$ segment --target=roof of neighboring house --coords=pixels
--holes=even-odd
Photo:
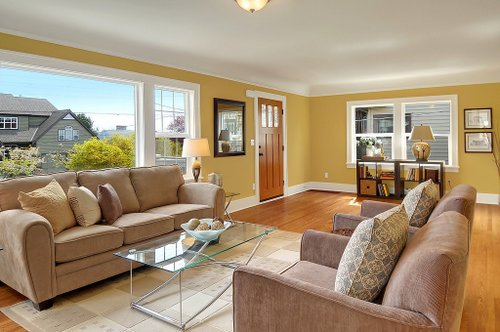
[[[46,99],[40,98],[35,98],[21,97],[15,96],[11,94],[4,94],[0,93],[0,114],[32,115],[35,116],[50,116],[52,112],[57,111],[57,108]]]
[[[59,121],[64,118],[64,117],[70,113],[73,113],[69,110],[62,110],[64,111],[60,111],[52,112],[52,113],[47,120],[44,121],[38,128],[38,129],[33,138],[32,141],[35,142],[49,130]]]
[[[24,131],[14,130],[4,130],[0,131],[0,145],[2,144],[11,143],[9,144],[18,143],[31,143],[33,140],[33,138],[36,133],[38,128],[28,128],[30,129]]]

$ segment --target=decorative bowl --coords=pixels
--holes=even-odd
[[[212,230],[200,231],[190,230],[187,223],[181,224],[182,229],[197,240],[204,242],[209,242],[217,239],[225,230],[231,226],[231,222],[224,221],[224,229],[216,230]],[[209,218],[203,218],[205,219],[200,219],[200,223],[205,223],[211,226],[214,220]]]

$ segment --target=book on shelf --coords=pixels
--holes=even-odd
[[[405,180],[410,181],[419,181],[420,177],[420,169],[418,168],[410,168],[407,173],[405,179]]]
[[[394,171],[382,171],[379,176],[380,179],[389,180],[393,180],[394,178]]]
[[[387,184],[381,183],[380,182],[377,186],[378,191],[378,195],[381,197],[389,197],[390,193]]]

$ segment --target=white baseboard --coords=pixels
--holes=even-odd
[[[355,184],[332,183],[330,183],[332,182],[308,182],[307,184],[308,190],[312,190],[331,191],[337,192],[356,193],[357,189]]]
[[[477,203],[487,204],[491,204],[495,205],[500,204],[500,195],[496,194],[482,193],[477,193]]]
[[[307,182],[302,184],[291,186],[286,189],[286,193],[284,197],[290,196],[310,190],[330,191],[335,192],[356,193],[356,184],[349,184],[325,182]],[[252,196],[241,199],[233,200],[228,210],[230,213],[252,207],[261,204],[257,196]],[[477,193],[477,203],[486,204],[494,204],[492,205],[500,204],[500,195],[496,194],[482,193]],[[270,202],[267,201],[263,203]],[[281,197],[276,199],[283,198]]]

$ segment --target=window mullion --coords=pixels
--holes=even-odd
[[[403,145],[404,139],[403,134],[404,136],[404,118],[403,114],[404,110],[402,104],[402,103],[398,102],[393,104],[394,116],[394,126],[392,144],[393,158],[400,159],[404,159],[405,148]]]

